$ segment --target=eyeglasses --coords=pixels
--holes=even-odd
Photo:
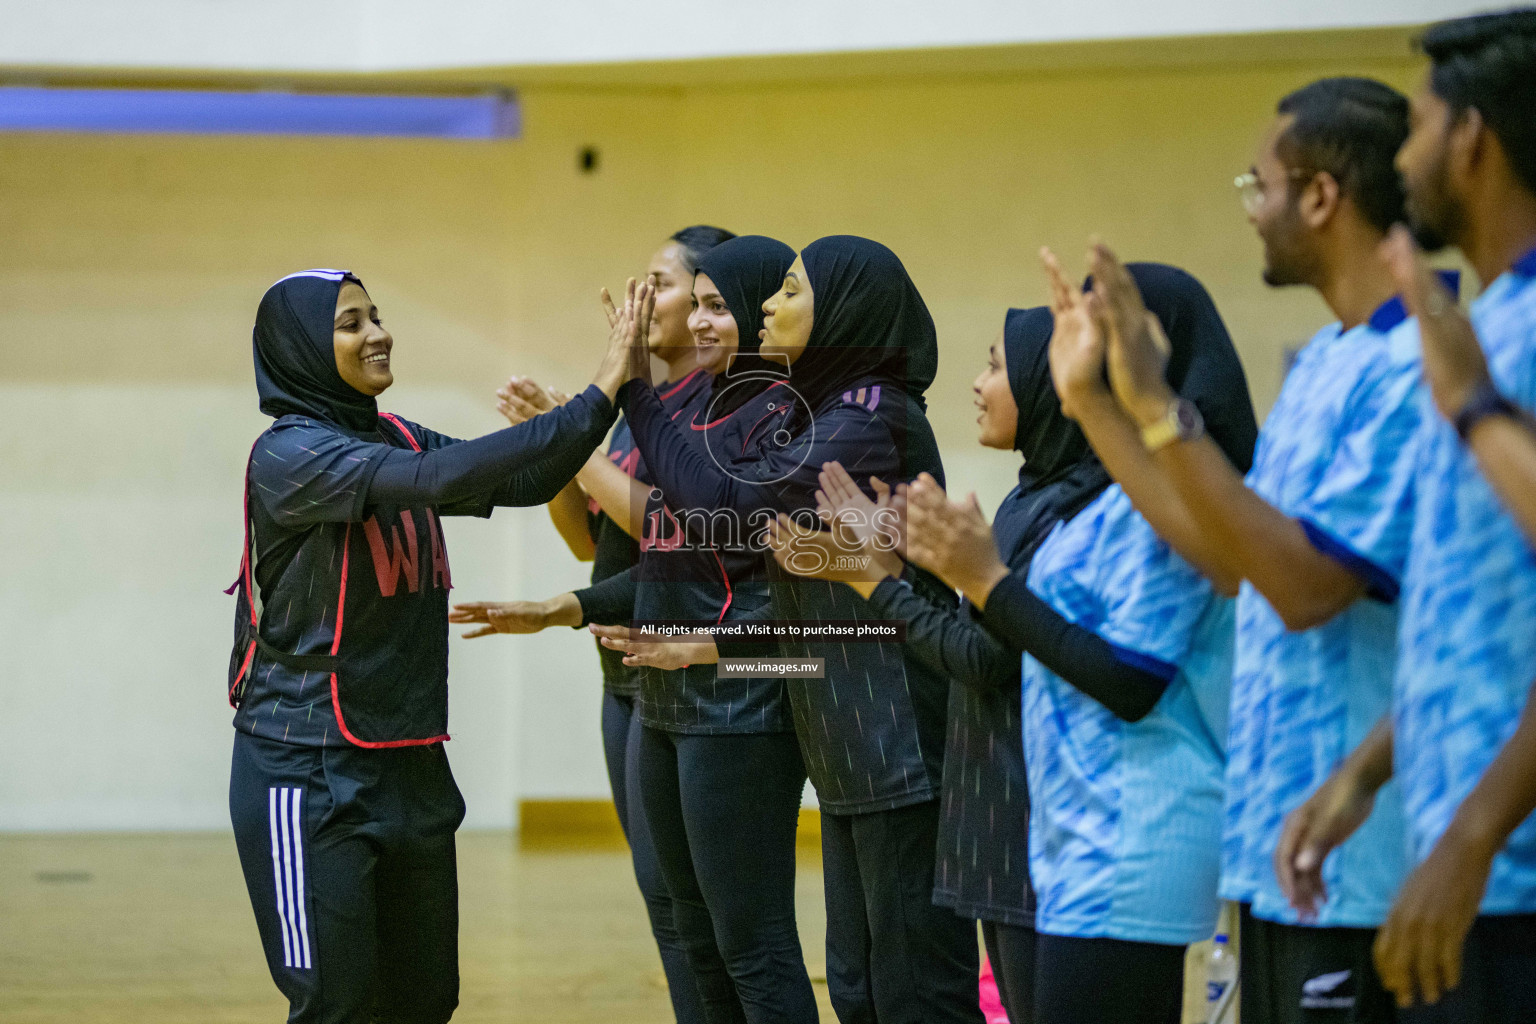
[[[1264,183],[1253,170],[1237,176],[1234,180],[1234,185],[1239,192],[1240,200],[1245,211],[1250,215],[1255,215],[1263,204],[1265,193]],[[1315,169],[1291,168],[1286,171],[1287,180],[1296,180],[1313,176],[1318,173]]]

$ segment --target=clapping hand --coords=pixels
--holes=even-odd
[[[872,557],[886,575],[900,575],[902,564],[900,552],[904,546],[906,506],[905,487],[900,485],[895,491],[878,477],[869,477],[869,483],[876,497],[872,500],[860,489],[846,469],[836,460],[824,464],[818,476],[819,489],[815,492],[818,516],[827,524],[839,542]]]
[[[651,280],[639,284],[632,277],[627,281],[624,304],[616,308],[605,288],[601,293],[601,299],[610,323],[608,345],[596,382],[612,398],[625,380],[634,379],[649,383],[651,379],[648,339],[655,298],[655,287]]]
[[[1426,261],[1406,228],[1396,225],[1382,244],[1381,252],[1410,314],[1417,318],[1421,341],[1423,370],[1437,408],[1447,419],[1455,419],[1478,389],[1490,379],[1486,359],[1472,324]]]
[[[907,553],[909,560],[933,573],[964,594],[978,608],[982,608],[993,587],[1007,576],[1007,569],[998,553],[993,534],[973,493],[965,503],[951,502],[931,474],[923,473],[907,489]]]
[[[514,601],[510,602],[471,602],[455,604],[449,614],[449,622],[457,624],[480,624],[480,628],[463,634],[463,638],[477,638],[499,633],[520,634],[536,633],[546,628],[548,615],[546,603],[541,601]]]
[[[1106,361],[1110,385],[1121,405],[1136,423],[1144,427],[1163,419],[1176,395],[1165,379],[1171,347],[1159,319],[1147,309],[1135,280],[1108,246],[1095,241],[1089,252],[1090,272],[1094,278],[1093,291],[1107,343]]]
[[[871,500],[857,485],[840,463],[826,462],[819,475],[817,516],[830,528],[825,531],[781,514],[768,529],[768,544],[780,566],[797,575],[848,583],[867,598],[876,584],[888,576],[900,576],[904,565],[899,553],[904,528],[905,498],[876,477],[869,480],[877,498]]]
[[[1055,322],[1049,348],[1049,362],[1054,386],[1064,415],[1071,419],[1079,420],[1092,400],[1110,396],[1106,370],[1106,343],[1101,325],[1103,314],[1101,303],[1094,293],[1085,293],[1068,282],[1057,258],[1051,249],[1042,247],[1041,253],[1051,294],[1050,308]]]
[[[651,379],[650,353],[648,344],[656,290],[654,278],[648,278],[640,284],[633,278],[627,280],[624,306],[616,306],[606,288],[600,290],[600,300],[610,326],[611,336],[622,335],[629,355],[631,378],[649,383]]]

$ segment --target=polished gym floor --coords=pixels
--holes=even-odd
[[[224,834],[119,834],[43,836],[0,834],[0,1024],[274,1024],[286,1018],[286,1004],[268,978],[230,835]],[[666,1024],[672,1020],[660,969],[625,851],[602,841],[527,850],[510,833],[470,832],[459,835],[462,989],[457,1024]],[[819,853],[802,846],[797,885],[801,939],[825,1024],[835,1022],[826,994]],[[1189,1011],[1199,1006],[1198,986],[1190,985]]]
[[[7,1024],[88,1024],[130,1022],[173,1024],[273,1024],[286,1018],[286,1007],[266,971],[231,836],[220,834],[88,835],[84,836],[0,836],[0,1020]],[[461,1006],[454,1020],[466,1024],[586,1024],[590,1022],[665,1024],[672,1019],[660,968],[625,852],[605,845],[528,850],[507,833],[461,833],[459,844],[461,899]],[[820,859],[812,849],[801,856],[798,889],[802,939],[825,1021],[834,1021],[825,997]]]

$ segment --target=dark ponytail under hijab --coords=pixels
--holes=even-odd
[[[684,228],[669,236],[669,241],[677,243],[681,251],[680,260],[686,273],[691,275],[697,272],[699,262],[703,255],[714,247],[737,237],[734,233],[721,228],[705,225],[694,225]]]

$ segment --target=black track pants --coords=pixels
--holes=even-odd
[[[372,750],[299,747],[236,733],[230,783],[230,808],[237,848],[272,977],[290,1003],[292,1024],[442,1024],[450,1019],[458,1003],[458,901],[454,835],[465,809],[441,745]]]

